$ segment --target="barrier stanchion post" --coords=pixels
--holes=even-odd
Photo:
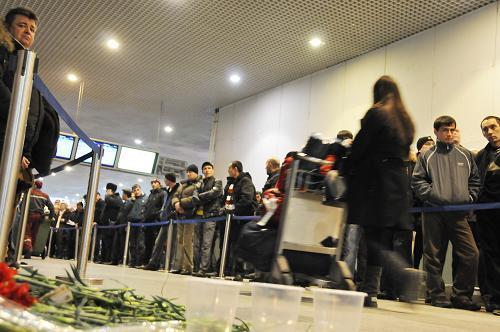
[[[0,263],[5,261],[9,235],[15,209],[16,191],[19,171],[21,167],[21,163],[27,122],[33,82],[33,74],[35,66],[36,53],[28,50],[20,50],[17,54],[17,65],[12,88],[9,111],[8,114],[1,160],[0,165]]]
[[[82,229],[82,236],[81,245],[79,249],[77,260],[77,270],[81,278],[86,278],[86,273],[89,253],[91,242],[92,225],[95,208],[95,199],[99,182],[100,169],[101,165],[101,159],[103,155],[103,147],[101,146],[98,153],[94,151],[92,161],[89,181],[87,195],[87,203],[85,207],[84,219]]]
[[[168,273],[170,269],[170,259],[172,247],[172,243],[173,239],[172,240],[173,230],[174,224],[172,219],[169,220],[169,221],[167,233],[166,253],[165,262],[165,272]]]
[[[95,263],[95,250],[97,238],[97,230],[98,232],[97,224],[94,224],[93,227],[92,237],[91,248],[91,253],[90,257],[93,263],[94,261]]]
[[[32,187],[27,192],[23,193],[22,204],[20,212],[19,227],[17,234],[15,246],[15,252],[14,257],[18,265],[21,260],[24,244],[24,240],[29,213],[29,206],[31,195]]]
[[[48,246],[47,251],[47,257],[51,258],[50,257],[52,244],[53,232],[53,227],[50,227],[49,238]]]
[[[224,278],[224,272],[226,261],[227,254],[227,250],[229,238],[231,222],[232,215],[229,212],[226,216],[225,226],[225,230],[223,242],[223,245],[221,253],[221,260],[219,274],[219,278]]]
[[[75,245],[74,258],[76,261],[79,248],[79,238],[80,230],[77,226],[75,232],[76,232],[75,237]]]
[[[124,248],[123,257],[123,266],[126,267],[127,265],[128,253],[129,243],[131,228],[131,222],[128,222],[127,224],[126,231]]]

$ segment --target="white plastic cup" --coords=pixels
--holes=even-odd
[[[298,287],[261,283],[251,283],[252,291],[252,316],[251,331],[266,332],[266,331],[279,332],[290,332],[295,331],[297,320],[299,315],[301,298],[304,288]]]
[[[188,285],[189,289],[186,310],[187,332],[231,332],[232,326],[238,304],[239,298],[240,284],[236,282],[213,279],[191,278]]]
[[[313,294],[314,312],[314,332],[330,332],[334,331],[351,332],[358,332],[360,324],[364,299],[367,294],[359,292],[340,290],[317,288],[310,288]]]

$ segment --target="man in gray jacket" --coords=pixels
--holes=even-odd
[[[427,273],[427,288],[433,306],[447,308],[451,307],[469,310],[479,310],[480,306],[471,301],[477,272],[479,254],[470,228],[467,222],[465,212],[440,212],[438,213],[424,213],[422,222],[423,228],[424,250],[424,269]],[[441,116],[434,121],[434,132],[437,137],[437,144],[420,155],[413,173],[412,182],[412,187],[417,197],[427,206],[440,206],[454,204],[466,204],[474,202],[478,197],[480,189],[480,179],[477,167],[470,151],[458,145],[454,145],[453,134],[456,127],[456,122],[451,116]],[[446,298],[442,272],[449,240],[452,244],[454,253],[459,260],[456,266],[451,302]]]

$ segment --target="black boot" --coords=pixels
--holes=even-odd
[[[365,300],[364,307],[378,308],[377,297],[379,292],[380,282],[382,271],[382,267],[376,266],[367,266],[366,271],[365,279],[363,283],[360,288],[364,292],[368,294]]]

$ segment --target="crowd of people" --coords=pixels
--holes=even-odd
[[[476,154],[461,145],[456,120],[449,116],[440,116],[434,122],[433,129],[436,141],[430,135],[418,139],[416,157],[409,151],[416,131],[405,107],[396,84],[390,77],[382,76],[373,87],[374,103],[361,122],[361,128],[355,139],[347,130],[339,133],[338,138],[349,150],[345,159],[339,160],[332,156],[327,159],[343,165],[335,170],[340,176],[332,177],[338,182],[345,178],[346,192],[340,197],[348,202],[348,220],[342,257],[356,277],[358,288],[368,294],[364,305],[376,308],[378,297],[411,301],[411,287],[418,279],[421,258],[426,276],[426,301],[435,307],[479,310],[480,306],[471,299],[477,279],[487,311],[500,315],[500,209],[471,212],[427,212],[412,216],[408,211],[410,206],[440,206],[460,204],[500,202],[500,117],[491,115],[477,123],[488,145]],[[89,198],[95,206],[93,222],[101,226],[123,225],[129,223],[152,223],[174,219],[205,219],[230,213],[241,216],[250,216],[263,212],[262,197],[274,189],[279,178],[281,163],[272,157],[266,163],[268,178],[262,193],[257,192],[251,178],[240,161],[230,162],[226,185],[214,176],[214,165],[208,161],[201,165],[202,176],[196,164],[187,166],[187,179],[177,179],[175,174],[166,174],[163,182],[157,178],[153,179],[148,195],[138,183],[118,193],[116,184],[108,183],[104,197]],[[169,226],[133,227],[130,234],[128,262],[123,262],[125,228],[107,228],[98,230],[95,243],[95,262],[105,264],[124,264],[149,270],[167,269],[174,273],[209,277],[216,271],[221,248],[216,246],[217,241],[222,244],[225,233],[224,224],[210,221],[201,223],[180,223]],[[52,256],[59,258],[72,258],[75,254],[75,233],[64,229],[82,227],[85,200],[71,210],[65,202],[52,202],[42,190],[43,184],[37,180],[31,197],[29,219],[24,242],[25,257],[30,257],[40,226],[45,218],[51,221],[55,237],[50,244]],[[37,90],[33,88],[21,166],[22,170],[37,169],[40,174],[47,174],[55,150],[60,125],[57,116]],[[34,13],[24,8],[17,8],[9,11],[0,29],[0,152],[5,132],[13,77],[8,68],[8,57],[16,50],[29,48],[34,40],[39,20]],[[238,242],[244,223],[234,223],[228,234],[229,250],[225,273],[239,279],[254,272],[237,254]],[[446,296],[442,273],[449,241],[453,251],[453,284],[451,299]],[[168,227],[173,227],[174,243],[169,266],[163,266]]]

